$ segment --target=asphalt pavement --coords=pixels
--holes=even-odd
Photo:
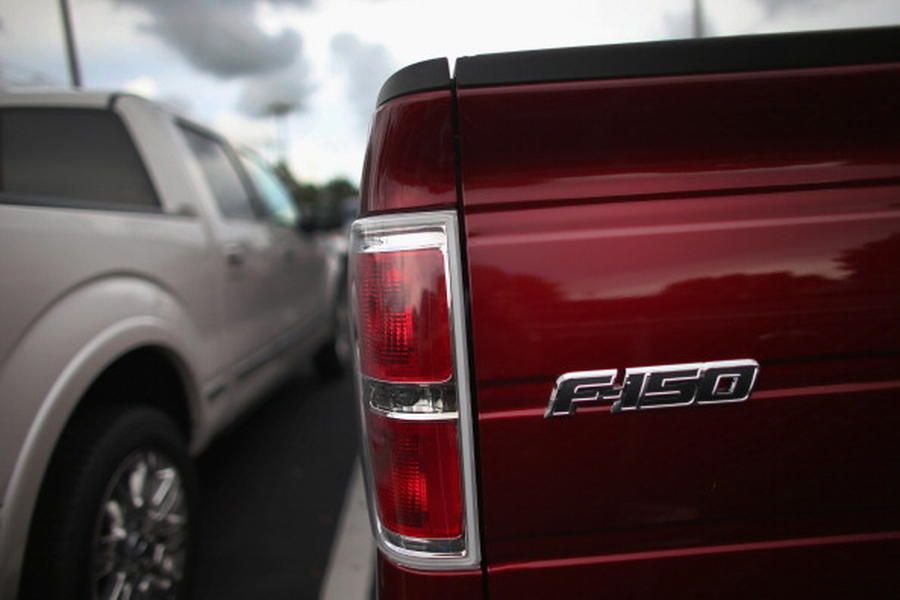
[[[264,598],[268,600],[318,598],[338,527],[344,499],[356,457],[358,438],[352,383],[349,377],[331,381],[320,380],[311,373],[302,373],[274,393],[233,430],[217,440],[198,460],[201,511],[198,567],[194,583],[194,598],[219,600]]]

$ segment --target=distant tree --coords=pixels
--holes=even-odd
[[[320,227],[328,229],[338,228],[345,224],[347,217],[345,207],[347,202],[359,197],[359,190],[355,185],[345,178],[335,178],[323,185],[320,189],[314,204],[314,212],[315,218]]]
[[[334,178],[323,186],[322,192],[328,199],[336,202],[340,202],[346,198],[359,195],[359,191],[357,187],[346,178]]]
[[[346,178],[342,177],[335,178],[322,185],[317,185],[313,183],[305,183],[298,180],[286,163],[282,161],[274,166],[275,172],[285,185],[303,214],[312,216],[321,228],[334,228],[342,226],[345,219],[345,207],[347,202],[359,196],[359,191],[356,185]]]

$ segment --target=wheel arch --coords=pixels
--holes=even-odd
[[[192,413],[191,377],[189,368],[177,353],[170,348],[159,344],[145,344],[127,351],[103,369],[87,389],[67,420],[66,428],[76,415],[89,410],[101,403],[126,402],[148,406],[158,409],[174,421],[189,444],[194,436],[195,417]],[[140,383],[142,389],[160,393],[117,399],[116,395],[131,383]]]
[[[208,436],[201,398],[201,389],[191,357],[190,346],[170,321],[154,316],[135,316],[112,324],[84,344],[57,375],[32,421],[4,492],[0,533],[0,597],[16,597],[34,509],[46,472],[63,431],[77,412],[88,410],[94,402],[109,401],[100,391],[121,383],[149,364],[159,371],[146,371],[143,376],[152,378],[155,373],[169,386],[178,385],[179,401],[149,403],[170,415],[182,431],[191,447],[201,446]]]

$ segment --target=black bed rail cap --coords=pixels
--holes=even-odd
[[[900,26],[885,27],[676,40],[489,54],[458,58],[456,65],[456,82],[458,87],[470,87],[631,77],[730,72],[868,64],[900,61]]]
[[[436,58],[412,64],[397,71],[386,80],[379,93],[377,101],[378,106],[394,98],[414,93],[450,88],[450,76],[449,63],[446,58]]]

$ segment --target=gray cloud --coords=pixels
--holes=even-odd
[[[348,87],[349,101],[359,116],[361,124],[366,124],[375,106],[378,92],[385,79],[390,75],[394,68],[392,59],[385,46],[375,43],[367,43],[350,33],[339,33],[332,38],[331,47],[333,55],[344,72]]]
[[[663,38],[679,39],[688,38],[693,36],[693,16],[691,12],[684,11],[678,12],[671,12],[665,11],[662,16],[664,33]]]
[[[121,3],[141,8],[152,20],[141,28],[158,38],[181,55],[193,68],[223,79],[240,79],[242,83],[237,109],[250,116],[258,117],[302,110],[311,91],[309,66],[304,56],[301,36],[294,30],[284,30],[272,36],[260,28],[255,19],[255,9],[260,0],[116,0]],[[309,6],[313,0],[269,0],[269,4],[291,5],[299,7]]]
[[[798,9],[814,9],[821,8],[841,3],[843,0],[756,0],[769,15],[775,15],[789,10]]]
[[[56,85],[60,85],[60,82],[51,77],[44,72],[36,69],[18,65],[0,58],[0,89],[20,87],[50,87]]]
[[[180,53],[190,64],[199,70],[223,78],[228,78],[266,73],[287,67],[295,61],[301,49],[301,40],[298,32],[287,30],[273,36],[266,33],[255,23],[254,10],[257,3],[253,0],[119,0],[121,3],[141,7],[153,20],[142,28],[157,37]],[[307,6],[312,0],[274,0],[278,4]]]
[[[313,88],[310,82],[310,70],[307,62],[301,56],[289,67],[261,75],[247,80],[244,84],[238,100],[238,110],[250,116],[257,117],[295,112],[305,109],[307,99]]]

